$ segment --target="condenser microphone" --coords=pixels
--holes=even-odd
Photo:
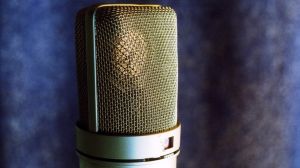
[[[96,5],[83,9],[78,12],[76,20],[76,40],[80,117],[76,127],[76,148],[80,161],[80,168],[176,168],[176,161],[179,153],[180,139],[180,125],[177,118],[178,65],[177,50],[177,23],[176,14],[172,8],[155,5],[116,4]]]

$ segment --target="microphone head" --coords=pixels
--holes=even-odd
[[[156,5],[99,5],[81,10],[77,15],[76,26],[76,36],[78,75],[80,114],[79,126],[85,129],[103,134],[122,135],[143,135],[164,132],[172,129],[177,126],[177,96],[178,74],[177,43],[177,24],[175,11],[168,7],[163,7]]]

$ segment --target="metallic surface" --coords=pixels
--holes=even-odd
[[[122,6],[106,5],[104,6],[97,6],[86,11],[84,17],[78,15],[77,22],[81,22],[80,19],[86,19],[81,23],[85,24],[85,40],[86,47],[95,47],[89,48],[84,52],[77,52],[86,54],[78,54],[79,61],[85,59],[87,68],[78,68],[82,75],[88,79],[88,86],[79,87],[81,99],[84,101],[80,112],[89,114],[81,114],[80,125],[84,128],[88,128],[90,131],[118,135],[139,135],[163,132],[174,128],[177,124],[177,80],[178,76],[177,61],[177,33],[176,14],[171,8],[154,5],[147,6],[143,5]],[[88,107],[86,104],[84,96],[88,95]],[[81,31],[77,29],[77,40],[80,36]]]
[[[105,7],[97,9],[96,16],[96,27],[97,81],[97,90],[102,94],[98,94],[99,130],[101,132],[111,134],[138,135],[162,132],[169,130],[175,127],[177,123],[177,49],[176,15],[172,9],[165,7],[141,6],[116,6],[111,7]]]
[[[80,167],[83,168],[176,168],[177,159],[177,155],[174,155],[167,158],[160,160],[151,161],[147,162],[126,163],[111,162],[107,162],[89,158],[84,156],[80,156]]]
[[[86,49],[85,20],[85,11],[82,10],[77,13],[76,24],[75,31],[76,29],[76,50],[77,58],[76,56],[77,68],[77,79],[79,94],[79,105],[80,117],[80,121],[81,125],[88,127],[88,123],[89,123],[88,119],[89,115],[88,110],[88,106],[89,98],[88,100],[87,81],[87,68],[86,53]]]
[[[83,9],[78,13],[76,22],[77,56],[80,103],[80,121],[76,130],[77,140],[77,150],[80,157],[80,167],[88,168],[93,167],[132,167],[141,166],[149,168],[156,167],[176,167],[176,158],[179,152],[180,140],[180,125],[177,121],[177,89],[178,73],[177,50],[177,31],[176,14],[171,8],[154,5],[118,5],[96,5]]]
[[[180,125],[174,129],[163,133],[138,136],[115,136],[103,135],[90,132],[84,130],[78,127],[76,128],[77,142],[77,149],[81,155],[90,156],[97,158],[115,160],[160,160],[166,156],[170,156],[175,154],[179,151],[180,143]],[[166,148],[166,141],[172,136],[172,145],[170,148]]]

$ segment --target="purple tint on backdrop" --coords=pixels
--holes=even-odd
[[[296,168],[300,167],[300,104],[300,2],[296,0],[285,1],[275,0],[232,1],[220,0],[158,1],[125,1],[133,3],[158,3],[171,6],[176,10],[178,17],[180,76],[179,85],[179,116],[182,123],[182,148],[178,164],[178,168],[212,168],[269,167],[278,168],[287,167]],[[15,1],[0,1],[0,43],[1,47],[0,64],[0,167],[11,168],[23,167],[30,168],[53,168],[78,167],[78,161],[75,151],[75,123],[78,117],[78,111],[74,35],[74,24],[76,12],[81,8],[99,1],[67,1],[56,0],[46,1],[28,0],[23,2]],[[100,1],[111,3],[118,1]]]

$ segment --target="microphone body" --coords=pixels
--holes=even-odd
[[[175,11],[170,8],[157,5],[113,4],[107,5],[96,5],[83,9],[78,12],[76,20],[76,40],[80,117],[76,127],[76,147],[80,160],[80,168],[155,168],[175,168],[180,145],[180,124],[177,118],[178,63],[177,54],[177,24]]]

